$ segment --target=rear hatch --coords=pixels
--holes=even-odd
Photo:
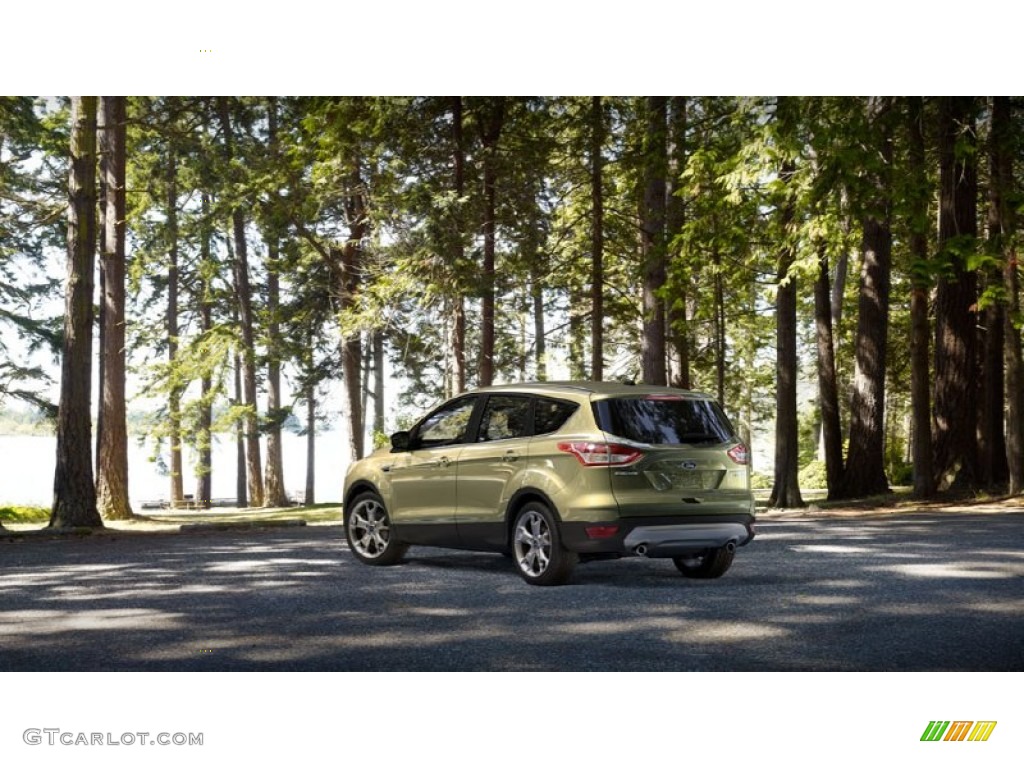
[[[672,393],[668,394],[644,394],[595,400],[592,404],[598,425],[607,434],[609,442],[634,449],[636,456],[629,463],[611,466],[611,487],[622,517],[694,515],[749,512],[750,498],[747,449],[737,438],[731,424],[716,402],[704,396]]]

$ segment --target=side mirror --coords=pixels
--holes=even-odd
[[[411,435],[409,431],[400,431],[391,435],[390,438],[392,448],[392,452],[399,452],[409,450],[411,445]]]

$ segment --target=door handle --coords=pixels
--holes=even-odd
[[[447,456],[443,456],[438,459],[437,463],[440,467],[444,468],[450,465],[451,461]]]
[[[502,460],[505,462],[515,462],[518,458],[518,454],[510,450],[504,454]]]

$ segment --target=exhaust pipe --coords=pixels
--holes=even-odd
[[[647,550],[647,544],[638,544],[634,549],[634,553],[638,556],[646,556]]]
[[[734,540],[730,540],[725,547],[726,551],[730,553],[734,553],[736,549],[736,544]]]

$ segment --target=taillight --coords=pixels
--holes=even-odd
[[[741,443],[733,447],[727,451],[728,456],[737,464],[745,465],[748,464],[749,454],[747,446]]]
[[[595,525],[585,527],[585,532],[589,539],[605,539],[614,537],[618,533],[619,525]]]
[[[575,441],[558,443],[557,448],[561,451],[573,454],[585,466],[623,466],[636,462],[644,456],[642,452],[629,446],[613,443]]]

